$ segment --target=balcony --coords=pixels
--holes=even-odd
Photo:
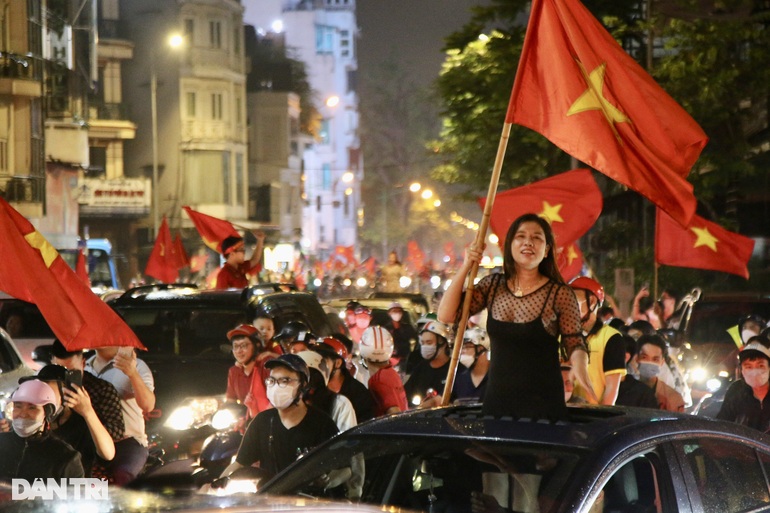
[[[8,202],[15,203],[43,203],[45,199],[45,177],[19,176],[12,176],[5,184],[4,197]]]
[[[41,81],[42,79],[42,70],[41,61],[37,58],[12,53],[0,52],[0,94],[19,96],[40,97],[42,93]]]

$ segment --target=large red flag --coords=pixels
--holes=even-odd
[[[116,313],[84,284],[48,241],[22,216],[4,200],[0,198],[0,260],[3,264],[0,268],[0,289],[13,297],[36,304],[57,338],[71,351],[87,348],[107,346],[130,346],[145,349],[134,333]]]
[[[502,246],[506,234],[513,221],[521,215],[530,212],[535,213],[549,221],[553,229],[559,246],[569,245],[587,232],[597,220],[602,210],[603,202],[601,192],[588,169],[580,169],[570,171],[523,186],[497,193],[490,220],[491,229],[499,238]],[[483,210],[487,198],[480,198],[479,202]]]
[[[77,257],[75,271],[76,275],[89,287],[91,286],[90,279],[88,272],[85,254],[88,248],[79,247]]]
[[[558,248],[556,258],[557,265],[562,276],[567,283],[581,274],[584,262],[583,254],[576,243],[572,243],[567,246]]]
[[[181,237],[179,233],[177,233],[174,239],[174,252],[177,260],[176,264],[178,270],[191,265],[190,259],[185,250]]]
[[[752,254],[755,242],[750,238],[729,231],[714,223],[695,215],[688,228],[682,228],[675,220],[658,209],[656,225],[655,257],[657,264],[720,271],[739,275],[749,279],[747,264]]]
[[[239,233],[229,221],[216,218],[193,210],[187,206],[182,207],[187,213],[201,236],[206,246],[221,254],[221,244],[224,239],[230,236],[240,237]]]
[[[164,216],[156,238],[155,244],[148,260],[145,272],[146,275],[151,276],[164,283],[173,283],[177,281],[179,273],[178,258],[175,251],[175,247],[166,218]]]
[[[505,121],[526,126],[542,134],[569,154],[643,195],[686,227],[697,207],[692,186],[685,179],[707,141],[707,137],[698,125],[622,48],[578,0],[534,0],[521,57]]]

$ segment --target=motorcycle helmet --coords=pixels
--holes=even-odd
[[[571,281],[569,285],[574,289],[586,290],[595,296],[598,301],[597,306],[600,306],[603,302],[605,298],[605,293],[602,285],[596,281],[590,278],[584,276],[580,276]]]
[[[349,354],[345,345],[339,340],[333,337],[322,337],[312,348],[322,354],[341,358],[345,360]]]
[[[274,340],[286,345],[286,348],[296,341],[305,341],[308,337],[310,331],[307,325],[301,321],[290,321],[284,325],[279,333],[274,336]]]
[[[451,339],[451,327],[444,323],[437,320],[433,320],[424,325],[420,332],[421,333],[427,331],[435,334],[443,338],[448,341]]]
[[[54,414],[59,409],[59,403],[52,388],[46,383],[37,379],[32,379],[22,382],[12,395],[11,400],[15,402],[25,402],[43,407],[46,422],[50,422]]]
[[[486,331],[479,327],[473,327],[467,329],[464,334],[463,339],[463,343],[467,343],[469,342],[477,346],[480,346],[487,350],[491,349],[490,348],[490,342]]]
[[[362,357],[368,361],[383,363],[389,361],[394,349],[394,344],[392,336],[386,329],[381,326],[370,326],[362,334],[359,346],[359,350]]]
[[[309,369],[315,369],[320,372],[324,379],[324,385],[328,385],[328,381],[330,376],[330,370],[326,364],[322,355],[314,351],[307,350],[296,353],[296,355],[303,359]]]

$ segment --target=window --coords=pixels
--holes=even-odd
[[[196,92],[185,92],[185,101],[186,117],[191,118],[196,118]]]
[[[316,31],[316,53],[319,54],[332,53],[333,49],[333,42],[334,28],[329,26],[321,25],[316,25],[315,29]]]
[[[231,185],[232,183],[230,165],[230,153],[225,150],[222,154],[222,170],[223,194],[223,202],[226,204],[231,204]]]
[[[233,47],[235,55],[240,55],[241,47],[241,33],[240,29],[237,29],[233,31],[234,39],[234,43]]]
[[[217,120],[221,120],[223,116],[223,95],[220,93],[212,93],[211,98],[211,115],[212,119]]]
[[[661,485],[662,476],[658,475],[652,461],[660,461],[655,453],[648,454],[636,456],[624,463],[610,478],[600,491],[590,511],[660,511],[656,508],[657,498],[661,496],[661,489],[666,487]],[[664,506],[663,511],[667,511]]]
[[[229,179],[226,185],[221,178],[229,174],[223,170],[223,166],[226,162],[226,158],[222,156],[223,152],[219,151],[197,150],[197,151],[184,151],[184,171],[185,175],[183,181],[184,192],[183,196],[185,201],[192,203],[207,203],[218,204],[225,203],[226,196],[225,187],[230,185]]]
[[[726,511],[746,511],[765,506],[770,502],[770,496],[763,469],[754,449],[747,445],[716,439],[702,438],[683,443],[682,448],[687,462],[696,482],[703,508],[706,513],[718,513]]]
[[[344,203],[343,201],[344,215],[345,217],[349,217],[350,205],[350,197],[348,194],[344,194]]]
[[[103,0],[100,2],[101,14],[101,19],[106,20],[119,20],[119,9],[118,0]]]
[[[216,49],[221,48],[221,21],[209,21],[210,37],[210,47]]]
[[[238,205],[243,205],[244,191],[244,166],[243,164],[244,160],[244,156],[240,153],[236,153],[235,171],[236,189],[236,199],[235,203]]]
[[[184,27],[184,32],[185,38],[188,44],[192,44],[194,36],[194,19],[188,18],[183,21]]]
[[[323,119],[321,122],[321,127],[319,133],[319,142],[326,145],[331,144],[330,127],[330,119]]]
[[[242,124],[242,104],[241,99],[240,97],[236,97],[235,102],[235,116],[237,126]]]
[[[328,163],[323,163],[322,166],[322,186],[323,190],[331,190],[331,165]]]

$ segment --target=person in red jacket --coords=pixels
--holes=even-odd
[[[227,337],[232,345],[232,349],[236,362],[228,371],[228,376],[226,396],[226,400],[243,404],[248,408],[249,418],[253,418],[261,411],[270,407],[266,394],[260,370],[257,365],[257,357],[261,343],[257,330],[254,326],[247,324],[242,324],[227,333]]]
[[[256,246],[250,260],[245,261],[245,249],[244,238],[232,236],[225,238],[221,245],[221,251],[226,260],[219,272],[217,276],[216,285],[215,289],[240,288],[248,287],[249,283],[248,274],[257,274],[261,269],[261,261],[264,245],[265,235],[261,230],[253,233],[257,241]]]

